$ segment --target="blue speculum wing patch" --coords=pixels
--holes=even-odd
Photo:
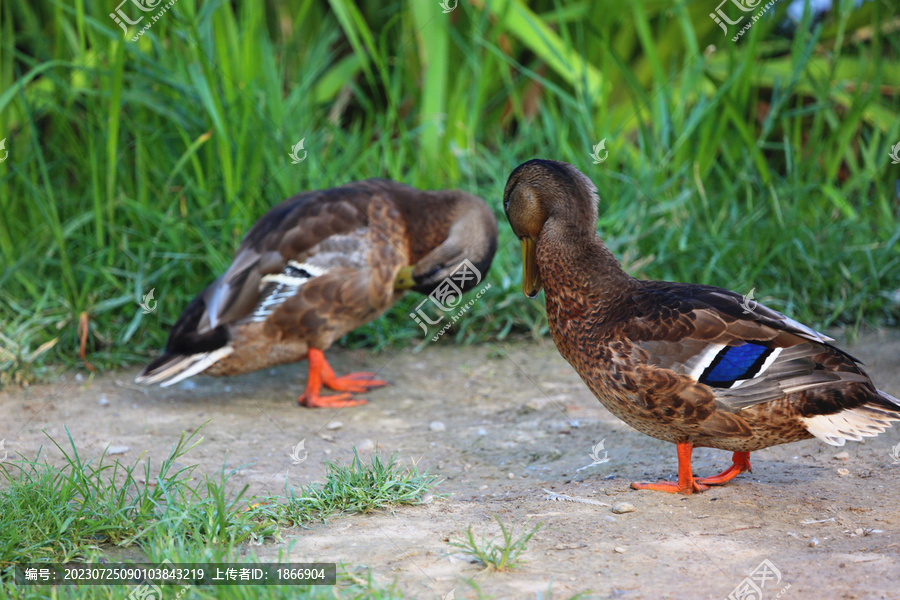
[[[725,346],[712,360],[699,379],[701,383],[715,387],[730,387],[739,380],[747,380],[757,375],[768,357],[772,354],[773,350],[761,345],[749,342],[738,346]]]

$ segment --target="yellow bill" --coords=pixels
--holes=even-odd
[[[401,268],[396,277],[394,283],[394,289],[397,291],[404,291],[410,289],[416,285],[413,276],[414,265]]]
[[[522,280],[523,292],[528,298],[533,298],[539,293],[542,288],[542,283],[536,262],[536,253],[535,242],[529,238],[523,238],[520,240],[522,248],[522,253],[523,275]]]

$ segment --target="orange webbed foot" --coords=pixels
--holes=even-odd
[[[678,482],[663,481],[655,483],[645,482],[633,482],[630,486],[634,489],[645,489],[665,492],[670,493],[679,493],[687,495],[697,492],[701,492],[709,489],[708,486],[704,485],[698,480],[694,480],[691,468],[691,457],[693,446],[691,442],[685,442],[676,444],[678,459]]]
[[[703,485],[692,478],[690,484],[683,486],[680,482],[662,481],[656,483],[646,482],[631,482],[631,488],[639,490],[643,489],[673,493],[679,493],[689,495],[695,492],[701,492],[709,489],[708,485]]]
[[[314,348],[309,348],[307,356],[309,367],[309,374],[305,392],[297,400],[298,404],[306,407],[329,408],[343,408],[364,405],[368,400],[351,398],[353,393],[364,392],[388,383],[383,381],[374,379],[374,373],[360,372],[341,377],[337,377],[327,362],[322,351]],[[321,394],[322,385],[342,393],[326,396]]]
[[[699,483],[709,485],[721,485],[733,479],[738,475],[746,471],[752,472],[752,470],[749,458],[750,452],[733,452],[733,464],[720,474],[712,477],[702,478],[697,480]]]
[[[368,372],[357,372],[338,377],[331,373],[332,377],[329,379],[323,379],[322,384],[330,389],[335,391],[354,392],[365,392],[380,387],[388,385],[388,382],[374,378],[375,374]]]
[[[313,394],[307,391],[297,399],[298,404],[310,408],[342,408],[358,406],[368,403],[366,399],[352,399],[351,393],[343,393],[325,396],[317,393]]]

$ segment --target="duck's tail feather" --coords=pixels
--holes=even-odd
[[[207,369],[217,361],[231,354],[234,350],[232,346],[227,345],[210,351],[192,354],[180,354],[165,352],[139,373],[135,378],[135,382],[141,384],[154,384],[158,383],[164,388],[170,386]]]
[[[809,432],[819,439],[831,445],[843,446],[846,440],[859,441],[864,437],[872,437],[878,435],[891,427],[893,421],[900,421],[900,400],[878,389],[878,396],[875,402],[870,402],[858,407],[841,411],[833,414],[808,417],[802,419]]]

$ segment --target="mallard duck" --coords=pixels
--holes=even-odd
[[[900,401],[876,388],[859,361],[830,343],[834,340],[778,312],[725,289],[707,285],[640,280],[626,274],[596,232],[598,198],[594,184],[571,164],[535,159],[518,166],[508,178],[503,199],[506,216],[523,249],[523,292],[532,299],[543,287],[550,332],[559,351],[608,410],[640,432],[677,445],[678,482],[634,482],[631,487],[687,494],[729,481],[750,468],[750,451],[815,437],[833,446],[879,434],[900,418]],[[732,465],[718,476],[695,479],[690,466],[693,447],[710,447],[733,452]]]
[[[408,289],[427,295],[459,269],[475,268],[479,276],[458,277],[462,291],[470,290],[489,269],[497,245],[497,224],[492,212],[480,198],[457,190],[423,191],[389,180],[371,179],[325,190],[306,192],[283,201],[258,220],[244,237],[229,268],[188,305],[171,330],[165,351],[136,377],[136,383],[171,385],[196,374],[235,375],[308,358],[309,373],[306,388],[297,403],[309,407],[348,407],[365,403],[364,399],[351,399],[351,394],[387,384],[370,373],[354,373],[337,378],[322,354],[339,337],[382,314]],[[326,396],[319,394],[322,385],[340,394]]]

